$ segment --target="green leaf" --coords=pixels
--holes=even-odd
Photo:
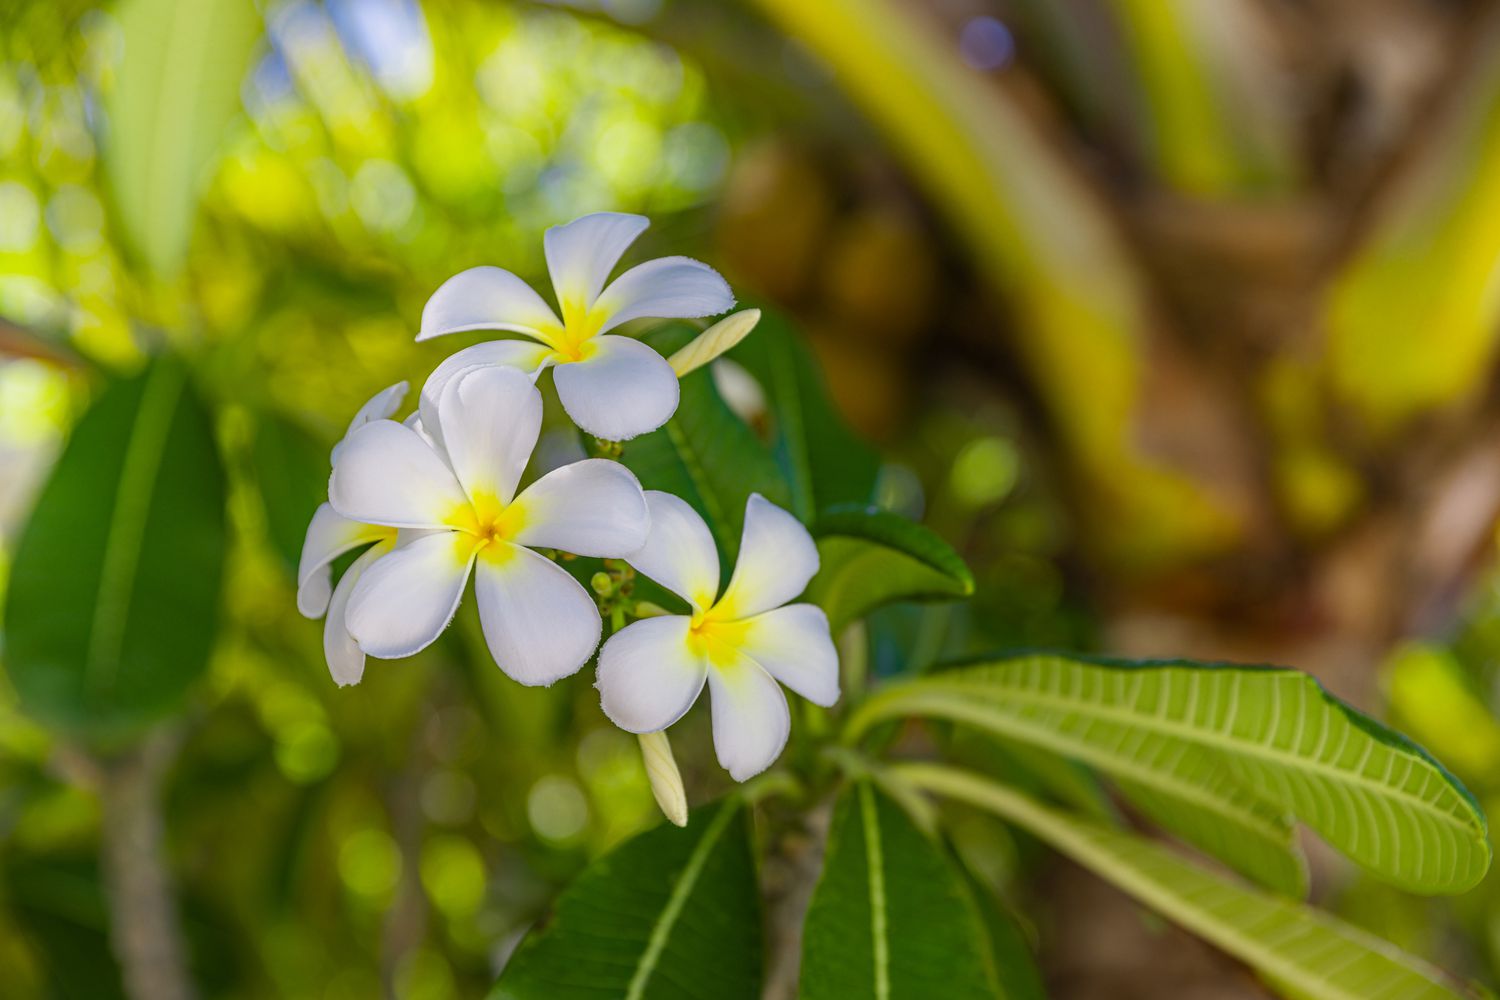
[[[745,505],[750,494],[757,492],[782,508],[791,509],[790,491],[774,459],[750,428],[733,413],[715,389],[709,369],[703,368],[680,379],[681,399],[675,415],[663,428],[625,443],[621,461],[636,474],[644,487],[672,493],[687,501],[704,516],[720,550],[726,573],[739,546]],[[692,339],[694,329],[678,324],[654,332],[647,340],[666,355]]]
[[[660,997],[729,1000],[760,996],[762,964],[760,903],[749,836],[748,811],[733,798],[717,806],[694,811],[686,828],[663,825],[634,838],[590,865],[559,898],[551,922],[524,941],[491,993],[491,1000],[643,1000]]]
[[[110,385],[82,418],[43,491],[17,547],[5,615],[6,667],[27,711],[46,723],[97,741],[113,741],[170,711],[205,667],[212,645],[219,603],[225,545],[224,476],[213,434],[213,416],[193,392],[181,361],[162,357],[137,377]]]
[[[806,591],[806,599],[824,608],[835,631],[882,605],[901,600],[942,600],[972,595],[975,582],[966,564],[950,546],[930,530],[890,511],[844,505],[825,511],[813,526],[822,565]]]
[[[970,724],[1077,759],[1107,773],[1191,804],[1251,835],[1257,820],[1235,805],[1249,797],[1301,818],[1330,843],[1387,881],[1415,892],[1461,892],[1476,884],[1488,868],[1491,854],[1484,816],[1465,788],[1419,747],[1327,694],[1312,678],[1292,670],[1166,662],[1124,664],[1035,655],[962,668],[893,686],[868,700],[848,723],[850,739],[881,718],[928,715]],[[1275,831],[1267,828],[1263,841],[1273,843]]]
[[[971,873],[966,872],[966,882],[969,892],[977,907],[990,945],[996,975],[1000,985],[999,994],[1007,1000],[1045,1000],[1047,995],[1040,971],[1037,967],[1031,943],[1013,915],[993,892],[980,883]]]
[[[255,479],[265,512],[267,533],[273,546],[294,574],[299,563],[305,532],[315,510],[326,497],[329,474],[329,451],[326,445],[301,427],[273,412],[261,412],[258,416],[251,452]]]
[[[762,317],[753,332],[727,355],[754,376],[766,393],[770,414],[773,452],[790,486],[792,512],[809,524],[820,510],[839,503],[867,503],[872,499],[880,464],[878,454],[846,425],[833,406],[813,356],[785,317],[763,306]]]
[[[1164,775],[1152,772],[1139,781],[1117,776],[1115,783],[1128,801],[1153,822],[1252,879],[1288,895],[1303,896],[1306,892],[1306,867],[1290,816],[1256,799],[1221,768],[1200,754],[1190,754],[1157,762]],[[944,742],[946,759],[999,777],[1023,791],[1058,801],[1103,824],[1118,825],[1119,817],[1095,771],[1070,758],[1030,743],[1010,739],[995,732],[960,725]]]
[[[1306,861],[1296,840],[1295,821],[1286,811],[1267,804],[1243,787],[1220,761],[1190,751],[1174,758],[1156,761],[1154,774],[1169,773],[1177,786],[1164,786],[1162,782],[1121,779],[1117,782],[1127,799],[1156,824],[1260,884],[1288,896],[1303,897],[1307,891]]]
[[[240,86],[263,26],[252,0],[127,0],[116,9],[124,53],[105,101],[108,125],[103,155],[117,215],[130,246],[156,275],[170,278],[179,271],[187,253],[197,199],[205,169],[239,105]]]
[[[948,727],[950,731],[939,736],[944,758],[1003,778],[1007,783],[1029,793],[1072,807],[1092,819],[1109,824],[1120,822],[1120,816],[1103,782],[1093,770],[1071,759],[1052,753],[1028,743],[1011,740],[991,732],[965,727]]]
[[[898,804],[867,781],[856,782],[842,793],[835,809],[823,872],[810,904],[803,933],[803,952],[799,995],[805,1000],[843,1000],[850,997],[993,997],[1001,994],[988,931],[968,889],[938,844],[918,829]]]
[[[1450,1000],[1463,995],[1445,983],[1442,973],[1388,943],[1305,905],[1221,878],[1165,848],[1133,834],[1088,823],[1042,805],[1006,787],[976,775],[939,765],[895,765],[885,773],[893,779],[988,810],[1018,825],[1174,922],[1250,965],[1289,996],[1339,1000]]]

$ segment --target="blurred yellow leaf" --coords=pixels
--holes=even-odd
[[[1500,725],[1464,682],[1459,666],[1445,649],[1413,642],[1398,649],[1386,664],[1386,682],[1393,711],[1399,714],[1407,733],[1467,780],[1488,785],[1500,771]]]

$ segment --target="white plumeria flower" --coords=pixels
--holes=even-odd
[[[365,568],[392,549],[396,540],[396,530],[385,526],[364,524],[343,518],[326,501],[317,508],[306,535],[299,565],[297,607],[304,616],[315,619],[326,614],[323,640],[325,656],[333,678],[341,686],[357,683],[362,678],[365,656],[346,630],[345,613],[349,595]],[[331,459],[336,462],[348,435],[371,421],[390,417],[398,409],[410,386],[403,380],[378,392],[356,412],[342,440],[333,447]],[[345,572],[336,589],[331,586],[331,563],[340,556],[362,545],[371,545]]]
[[[719,563],[713,540],[703,519],[684,501],[665,492],[647,491],[652,527],[644,548],[625,558],[640,572],[682,597],[693,613],[646,618],[627,626],[609,639],[599,656],[597,683],[606,715],[621,728],[636,733],[659,732],[683,717],[707,683],[711,691],[712,725],[717,758],[737,782],[765,770],[779,756],[789,736],[790,711],[778,681],[818,705],[831,706],[839,696],[838,663],[827,617],[820,608],[807,603],[787,604],[801,593],[820,565],[817,550],[807,530],[790,514],[755,493],[748,499],[738,563],[723,595],[718,595]]]
[[[554,469],[517,495],[516,488],[538,438],[543,401],[528,376],[510,367],[481,367],[449,377],[439,397],[436,425],[420,421],[431,440],[409,425],[377,419],[356,430],[345,442],[330,480],[330,502],[335,512],[353,521],[402,530],[397,546],[368,565],[352,588],[344,614],[349,634],[366,654],[386,659],[410,656],[433,642],[452,619],[472,571],[483,635],[500,669],[524,685],[545,685],[576,671],[592,655],[602,629],[598,609],[588,591],[562,568],[534,548],[554,548],[584,556],[621,557],[640,547],[647,537],[649,514],[638,480],[619,463],[593,458]]]
[[[316,618],[326,614],[323,639],[325,658],[335,681],[340,687],[357,683],[363,676],[365,656],[348,632],[346,614],[350,594],[363,573],[373,562],[394,549],[397,532],[392,528],[355,522],[341,516],[326,501],[316,510],[305,539],[299,571],[298,610],[307,617]],[[347,569],[336,587],[330,589],[330,569],[333,559],[361,545],[371,545]]]
[[[606,286],[606,281],[623,254],[650,223],[643,216],[606,212],[585,216],[545,232],[544,250],[561,317],[527,284],[511,272],[492,266],[475,267],[452,277],[436,291],[424,308],[418,340],[469,330],[502,330],[520,333],[537,342],[511,341],[483,346],[489,363],[507,364],[534,374],[551,365],[562,406],[581,429],[604,440],[626,440],[661,427],[677,409],[679,390],[676,375],[661,354],[639,341],[608,333],[627,321],[644,318],[696,318],[726,312],[736,301],[728,285],[716,271],[701,262],[679,256],[651,260],[629,269]]]

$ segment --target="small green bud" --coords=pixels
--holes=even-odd
[[[601,571],[594,574],[590,580],[590,584],[593,590],[600,596],[608,596],[614,590],[614,582],[610,575]]]

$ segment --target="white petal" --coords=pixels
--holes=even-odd
[[[665,616],[636,621],[611,637],[600,652],[596,685],[600,692],[603,711],[614,724],[627,731],[637,733],[653,732],[667,728],[681,718],[695,702],[705,683],[707,670],[703,662],[688,647],[689,617]]]
[[[367,654],[388,659],[409,656],[430,645],[445,628],[457,610],[474,558],[473,537],[460,532],[445,531],[421,536],[406,542],[372,564],[360,577],[349,599],[346,618],[349,633]]]
[[[816,546],[809,532],[794,516],[757,494],[752,494],[747,501],[744,526],[736,568],[715,611],[715,617],[725,620],[741,619],[781,606],[800,595],[818,569],[819,558]]]
[[[558,319],[543,299],[519,277],[498,267],[480,266],[463,271],[444,282],[430,298],[423,311],[418,341],[452,333],[470,330],[508,330],[532,335],[544,339],[554,336],[561,327]]]
[[[689,602],[699,612],[712,606],[718,591],[720,569],[717,551],[711,534],[702,517],[685,501],[674,495],[660,491],[646,491],[645,495],[650,514],[650,529],[644,546],[625,558],[638,571]]]
[[[740,651],[754,660],[776,679],[812,702],[825,707],[833,705],[839,697],[839,664],[826,613],[812,604],[792,604],[751,617],[742,623],[746,628],[739,645]]]
[[[323,644],[326,662],[337,685],[342,687],[358,683],[362,678],[365,662],[365,654],[347,630],[347,605],[355,586],[365,570],[378,559],[391,551],[392,543],[382,542],[373,546],[352,563],[338,583],[328,607],[328,614],[324,629]]]
[[[603,459],[587,459],[558,468],[537,480],[516,498],[522,525],[512,539],[516,543],[532,547],[554,548],[584,556],[621,558],[639,549],[646,541],[650,520],[644,495],[636,476],[621,464]]]
[[[442,445],[431,436],[426,430],[419,411],[414,411],[401,423],[416,433],[422,440],[436,451],[442,452]]]
[[[566,571],[548,559],[521,546],[498,541],[482,549],[476,570],[475,592],[485,639],[498,666],[510,677],[527,686],[548,685],[577,671],[588,659],[599,642],[602,622],[591,594]]]
[[[543,412],[542,398],[529,376],[516,369],[505,367],[483,367],[461,372],[446,384],[439,405],[439,421],[443,443],[451,466],[471,500],[479,504],[489,497],[508,505],[538,439]]]
[[[649,220],[642,216],[610,212],[602,212],[583,216],[565,225],[548,229],[544,235],[545,255],[556,295],[566,316],[570,310],[586,310],[599,295],[610,273],[628,248],[649,225]]]
[[[597,299],[593,310],[605,317],[600,332],[604,332],[630,320],[644,318],[692,318],[716,315],[734,307],[735,299],[728,283],[708,265],[686,257],[675,256],[652,260],[633,267],[611,283]]]
[[[459,351],[450,356],[435,368],[422,387],[419,399],[419,413],[424,430],[436,440],[441,431],[438,409],[443,390],[451,379],[462,373],[478,368],[495,366],[516,368],[531,374],[534,380],[551,352],[546,345],[526,340],[501,340],[481,343]]]
[[[391,535],[388,528],[350,520],[340,515],[326,501],[317,508],[308,528],[299,562],[297,603],[298,611],[308,618],[320,617],[328,606],[331,585],[329,566],[340,555],[358,546]]]
[[[629,338],[611,335],[596,337],[587,343],[593,351],[582,361],[558,364],[554,376],[559,397],[569,416],[584,431],[603,440],[624,441],[661,427],[676,410],[680,395],[677,377],[666,360],[652,348]]]
[[[763,669],[748,658],[740,657],[730,663],[710,668],[708,681],[711,693],[713,736],[717,759],[736,781],[744,781],[763,771],[775,761],[786,744],[790,729],[790,717],[786,698],[779,684]]]
[[[334,466],[329,487],[329,499],[334,509],[344,516],[355,520],[398,527],[440,528],[469,501],[443,458],[411,428],[389,420],[377,420],[363,426],[346,439],[338,463]]]
[[[409,390],[409,382],[401,381],[382,390],[361,406],[349,424],[345,434],[345,438],[363,425],[374,420],[390,418],[400,406]],[[336,463],[342,447],[343,439],[332,447],[331,461]]]

